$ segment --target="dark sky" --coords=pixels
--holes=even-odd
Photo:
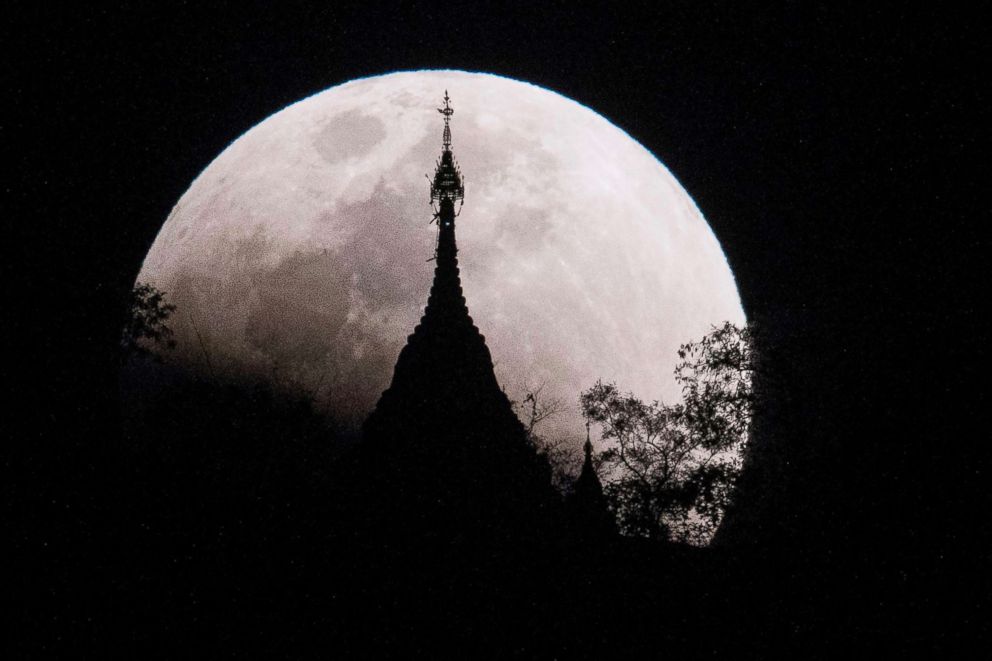
[[[831,523],[848,546],[880,541],[902,548],[926,537],[921,554],[965,545],[959,470],[979,478],[963,429],[985,396],[961,397],[985,353],[976,297],[966,286],[980,246],[974,228],[989,206],[971,157],[988,135],[975,112],[987,98],[979,67],[980,22],[950,9],[919,12],[797,2],[759,11],[717,4],[616,3],[579,11],[570,3],[528,3],[533,9],[503,10],[499,4],[356,6],[240,3],[175,3],[167,10],[133,2],[126,8],[49,10],[36,3],[11,12],[3,42],[13,49],[2,134],[15,171],[5,189],[5,224],[14,229],[4,285],[20,313],[5,316],[14,336],[13,352],[34,357],[16,392],[38,407],[34,434],[59,447],[76,447],[89,431],[103,428],[116,400],[114,354],[120,302],[167,213],[198,172],[239,134],[293,101],[356,77],[403,69],[446,67],[493,72],[542,85],[587,105],[627,131],[667,165],[701,208],[727,252],[749,315],[768,320],[792,346],[817,395],[806,405],[823,467],[808,462],[796,470],[819,486],[818,495],[802,494],[814,512],[862,513],[857,525]]]

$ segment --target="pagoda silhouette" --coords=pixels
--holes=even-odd
[[[584,461],[580,472],[565,503],[570,526],[572,531],[580,536],[584,541],[610,538],[617,533],[616,522],[608,507],[602,485],[593,464],[592,453],[593,448],[589,434],[590,424],[586,423],[586,440],[584,444]]]
[[[492,358],[484,338],[470,316],[460,281],[455,230],[465,191],[462,175],[453,155],[450,122],[453,110],[446,90],[443,108],[438,109],[444,120],[442,148],[430,186],[430,199],[438,229],[433,283],[423,316],[399,354],[391,383],[363,425],[363,449],[372,466],[375,498],[388,500],[387,508],[395,526],[414,521],[427,528],[456,528],[459,533],[511,536],[546,526],[559,500],[551,484],[549,463],[528,440],[526,431],[494,374]]]

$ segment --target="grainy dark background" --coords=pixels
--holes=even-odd
[[[236,136],[293,101],[353,78],[396,70],[441,67],[491,72],[536,83],[586,104],[622,128],[663,160],[696,201],[725,248],[748,314],[777,328],[816,394],[803,402],[808,433],[798,432],[781,452],[790,474],[784,509],[767,516],[794,521],[776,534],[808,553],[864,558],[857,570],[878,578],[882,598],[953,614],[934,621],[932,634],[944,637],[979,620],[977,600],[989,586],[956,581],[988,517],[971,518],[966,489],[987,476],[977,454],[988,433],[968,431],[970,423],[985,419],[986,389],[977,385],[988,336],[976,293],[980,220],[988,219],[987,179],[974,154],[987,144],[986,81],[978,66],[988,56],[978,20],[945,6],[924,11],[791,2],[759,9],[697,3],[626,3],[578,9],[573,2],[531,3],[529,10],[486,3],[356,5],[240,2],[54,9],[25,2],[7,12],[4,119],[0,128],[9,169],[3,192],[7,258],[4,263],[8,414],[4,497],[18,558],[70,569],[72,549],[100,535],[79,512],[101,483],[99,443],[115,429],[117,339],[121,302],[163,220],[194,177]]]

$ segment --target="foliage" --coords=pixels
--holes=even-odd
[[[126,360],[132,356],[160,361],[160,357],[154,349],[159,348],[171,349],[175,347],[172,330],[165,323],[177,307],[165,302],[165,293],[148,283],[137,283],[130,293],[128,301],[125,325],[122,331],[121,339],[122,359]]]
[[[544,421],[557,416],[564,410],[564,404],[561,399],[543,397],[543,391],[546,384],[542,384],[526,392],[522,402],[510,401],[515,410],[522,408],[518,413],[522,418],[527,438],[531,445],[548,460],[552,472],[551,477],[553,486],[561,493],[567,492],[572,486],[580,471],[582,458],[573,444],[562,438],[551,438],[539,432],[538,428]]]
[[[753,410],[751,331],[726,322],[698,341],[680,346],[675,376],[682,389],[682,401],[673,405],[643,402],[632,394],[621,392],[615,384],[598,382],[579,397],[585,418],[602,426],[602,439],[611,444],[600,456],[607,480],[606,490],[624,533],[628,534],[700,544],[707,543],[721,520],[740,469],[740,453],[747,440]]]

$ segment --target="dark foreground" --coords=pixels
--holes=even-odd
[[[206,410],[200,392],[189,398],[171,403],[166,418],[151,416],[112,442],[78,451],[75,461],[34,467],[38,488],[17,490],[8,519],[14,553],[15,656],[132,656],[143,658],[243,656],[279,658],[459,655],[463,658],[752,657],[834,658],[848,650],[898,655],[913,651],[946,652],[953,643],[951,613],[935,614],[918,583],[883,564],[870,550],[732,545],[700,550],[633,539],[588,537],[551,522],[522,533],[453,508],[440,512],[415,498],[384,500],[353,450],[327,441],[334,433],[303,407],[276,402],[267,396],[215,395]]]

